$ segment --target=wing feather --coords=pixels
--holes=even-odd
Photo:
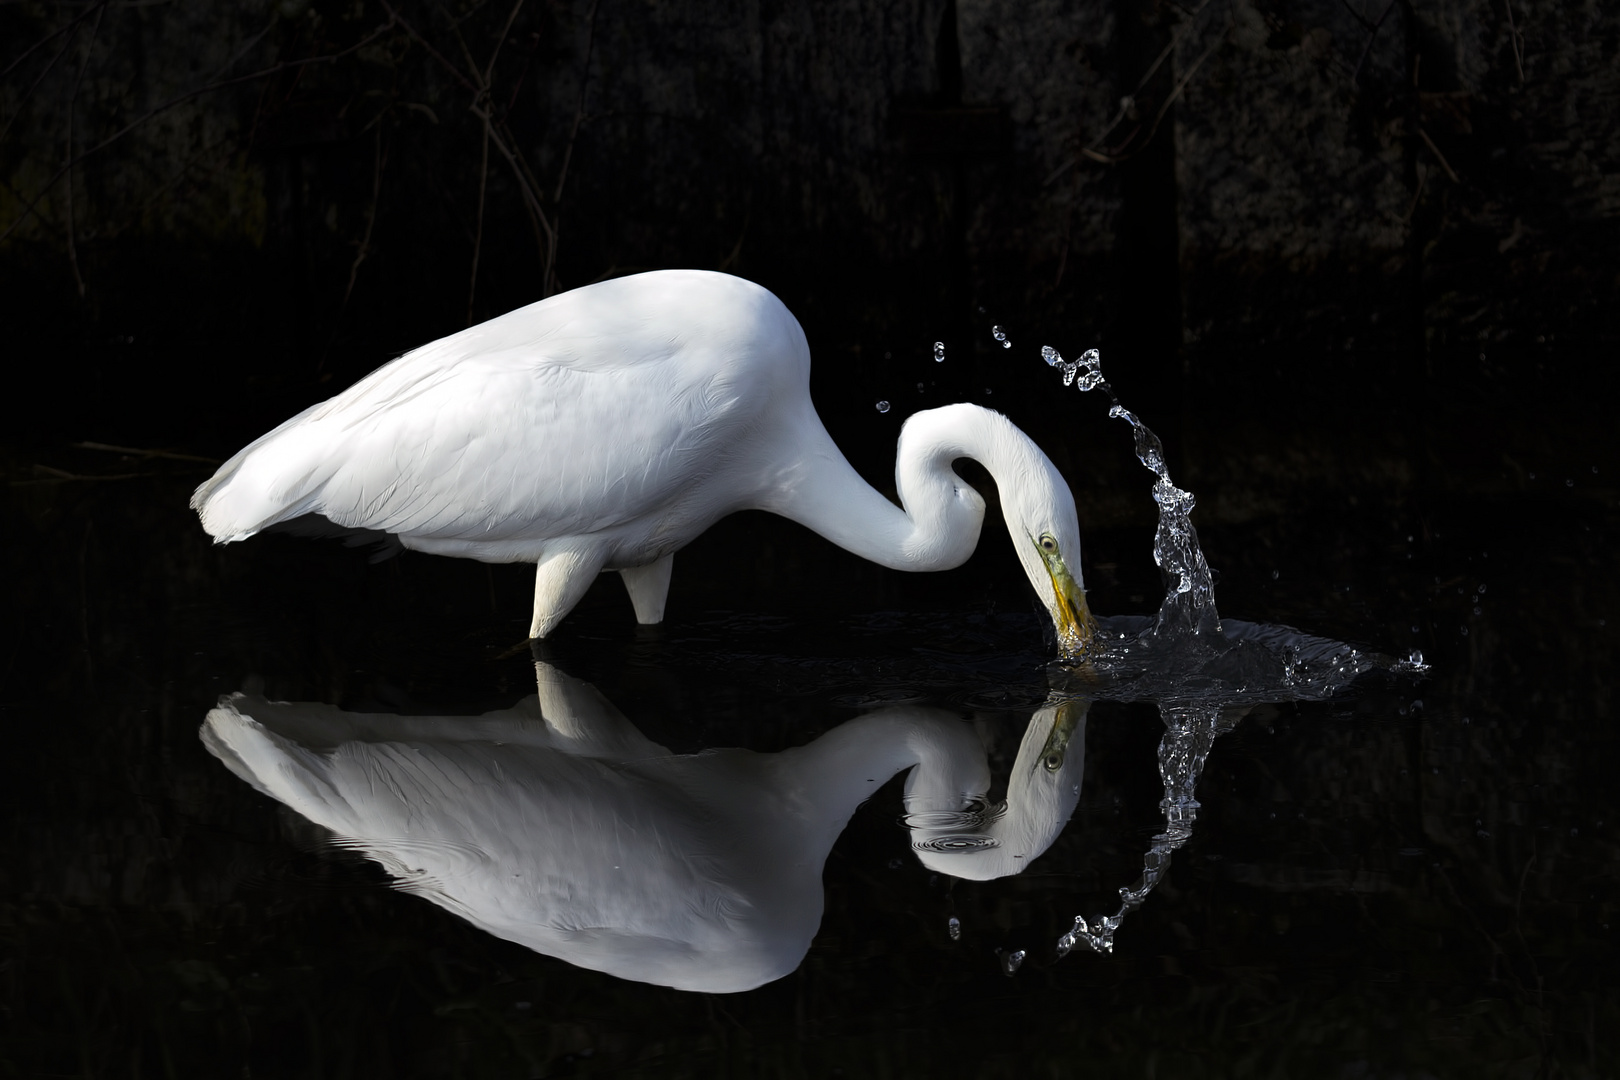
[[[659,511],[743,453],[783,397],[806,390],[809,356],[795,321],[765,289],[722,275],[681,272],[622,279],[563,294],[424,346],[382,367],[337,397],[307,410],[238,453],[192,498],[210,532],[222,539],[240,539],[269,525],[314,511],[346,528],[381,530],[407,538],[506,541],[597,533]]]

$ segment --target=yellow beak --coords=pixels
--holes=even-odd
[[[1046,551],[1036,544],[1052,582],[1055,599],[1054,619],[1062,658],[1068,661],[1084,662],[1089,659],[1098,628],[1087,604],[1084,592],[1075,581],[1059,553]]]
[[[1068,745],[1080,721],[1086,717],[1091,703],[1090,699],[1071,697],[1060,702],[1054,711],[1053,722],[1039,759],[1043,768],[1048,772],[1056,772],[1062,767]]]

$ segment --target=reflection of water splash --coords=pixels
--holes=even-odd
[[[1172,484],[1159,438],[1122,404],[1101,373],[1099,351],[1090,349],[1076,362],[1067,362],[1050,345],[1042,349],[1043,359],[1083,392],[1101,388],[1111,401],[1110,416],[1131,424],[1136,456],[1156,477],[1152,493],[1160,511],[1153,552],[1166,584],[1166,596],[1156,617],[1103,619],[1089,667],[1075,672],[1054,664],[1051,670],[1054,689],[1067,685],[1087,697],[1158,702],[1166,727],[1158,752],[1166,826],[1144,856],[1142,875],[1121,892],[1118,912],[1089,921],[1081,915],[1055,945],[1058,958],[1083,945],[1098,953],[1111,953],[1115,933],[1128,913],[1141,906],[1169,869],[1172,853],[1190,839],[1199,806],[1193,792],[1215,738],[1231,730],[1251,705],[1261,702],[1327,699],[1366,673],[1420,674],[1428,670],[1417,650],[1404,662],[1289,628],[1221,620],[1216,608],[1211,574],[1189,517],[1196,499]]]
[[[1199,805],[1194,796],[1195,787],[1214,739],[1232,729],[1243,713],[1228,714],[1218,705],[1179,703],[1162,706],[1167,729],[1159,747],[1159,767],[1165,794],[1159,805],[1167,818],[1164,831],[1154,836],[1152,845],[1144,857],[1143,872],[1133,885],[1120,889],[1121,905],[1115,915],[1099,917],[1090,923],[1082,916],[1076,916],[1073,928],[1059,938],[1055,951],[1060,958],[1082,944],[1097,953],[1112,953],[1114,935],[1127,914],[1139,907],[1169,869],[1172,853],[1190,838]]]
[[[1215,605],[1211,574],[1189,517],[1196,504],[1193,494],[1176,487],[1170,477],[1160,439],[1130,411],[1125,409],[1100,371],[1100,351],[1090,348],[1078,362],[1066,362],[1056,350],[1046,345],[1041,352],[1047,363],[1063,370],[1065,386],[1075,382],[1082,392],[1101,388],[1111,401],[1110,417],[1124,420],[1132,426],[1135,454],[1156,477],[1152,495],[1159,508],[1159,520],[1153,548],[1154,558],[1165,579],[1167,594],[1154,633],[1176,636],[1220,633],[1220,620]]]

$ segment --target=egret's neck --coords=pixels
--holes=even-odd
[[[1037,459],[1044,460],[1028,438],[998,413],[964,403],[918,413],[909,419],[900,436],[896,462],[896,487],[903,507],[898,507],[864,481],[838,450],[812,411],[802,417],[792,440],[794,459],[775,463],[765,482],[760,507],[800,522],[849,551],[890,568],[921,571],[951,569],[965,561],[977,545],[985,501],[950,468],[957,458],[972,458],[984,466],[1002,487],[1017,483]]]
[[[872,712],[839,726],[808,745],[783,752],[770,759],[776,793],[830,847],[858,806],[898,772],[915,768],[906,783],[907,795],[926,795],[932,805],[958,807],[988,789],[989,775],[984,750],[969,724],[945,710],[916,706],[896,706]]]

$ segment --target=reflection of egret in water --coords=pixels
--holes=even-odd
[[[1035,712],[1025,730],[1008,779],[1006,799],[990,806],[981,800],[966,809],[960,808],[960,795],[925,781],[907,791],[905,820],[912,833],[912,848],[926,867],[961,879],[986,880],[1017,874],[1050,846],[1072,815],[1079,798],[1084,770],[1085,718],[1091,702],[1085,697],[1056,695]],[[957,801],[958,808],[940,807],[940,800]]]
[[[538,695],[512,708],[473,717],[422,717],[347,713],[333,707],[232,695],[208,714],[201,736],[209,749],[245,782],[339,835],[338,843],[378,861],[398,884],[498,936],[578,965],[639,981],[709,991],[744,991],[795,970],[818,928],[825,901],[820,877],[828,852],[858,806],[889,778],[909,768],[904,795],[914,847],[923,863],[943,872],[982,879],[1017,873],[1050,845],[1076,804],[1083,767],[1084,705],[1059,700],[1031,718],[1004,804],[986,805],[990,779],[984,746],[970,724],[941,709],[891,706],[851,720],[807,745],[769,755],[733,748],[680,756],[647,739],[592,687],[537,662]]]
[[[1052,665],[1051,683],[1105,700],[1156,702],[1166,727],[1158,752],[1166,828],[1154,837],[1138,881],[1120,890],[1121,906],[1115,914],[1088,920],[1080,915],[1056,945],[1060,957],[1081,944],[1099,952],[1112,952],[1114,935],[1126,915],[1140,906],[1169,869],[1172,853],[1190,839],[1199,804],[1193,793],[1215,738],[1230,731],[1254,705],[1267,702],[1324,700],[1342,693],[1358,678],[1373,671],[1418,675],[1427,669],[1419,652],[1404,662],[1286,627],[1222,620],[1215,605],[1213,579],[1190,519],[1195,497],[1172,483],[1159,438],[1122,404],[1102,375],[1098,350],[1088,350],[1078,362],[1068,362],[1047,346],[1042,357],[1082,391],[1101,388],[1111,401],[1110,415],[1131,425],[1136,456],[1156,476],[1152,493],[1160,512],[1153,552],[1167,591],[1157,616],[1103,619],[1090,664],[1083,667]]]

